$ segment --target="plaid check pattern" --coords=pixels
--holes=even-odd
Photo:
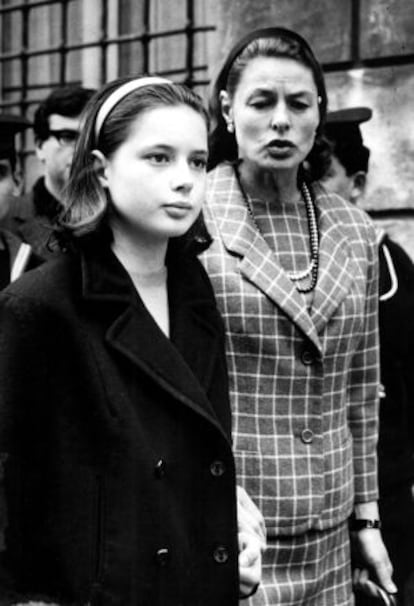
[[[263,580],[255,596],[249,600],[241,602],[241,606],[296,606],[300,605],[313,606],[351,606],[354,602],[350,573],[350,551],[348,526],[346,522],[333,529],[322,531],[313,531],[290,538],[280,538],[269,542],[263,564]]]
[[[379,369],[377,317],[377,290],[378,274],[375,229],[366,214],[335,195],[329,195],[321,188],[316,189],[316,206],[321,237],[319,275],[310,313],[302,295],[298,292],[249,216],[231,165],[221,165],[209,174],[209,192],[205,212],[206,225],[215,241],[201,257],[211,279],[226,326],[228,363],[234,427],[233,436],[239,482],[244,486],[263,512],[269,538],[296,535],[312,530],[325,530],[339,525],[348,517],[354,503],[377,499],[376,456]]]

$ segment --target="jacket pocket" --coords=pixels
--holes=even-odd
[[[236,462],[238,482],[243,486],[261,511],[265,519],[266,529],[268,540],[276,537],[303,533],[311,527],[315,519],[323,512],[323,458],[317,451],[314,456],[299,445],[297,449],[299,454],[295,452],[295,440],[289,437],[285,441],[280,440],[280,450],[273,449],[270,453],[234,450],[234,454]]]

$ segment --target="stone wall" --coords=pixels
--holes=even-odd
[[[231,46],[241,35],[254,28],[279,25],[294,29],[308,40],[320,61],[330,68],[326,74],[330,108],[335,109],[358,105],[369,105],[373,110],[373,119],[362,127],[365,143],[371,150],[369,181],[364,206],[368,210],[413,208],[413,216],[394,220],[390,217],[382,221],[414,258],[414,22],[414,3],[410,0],[361,0],[359,13],[352,14],[352,0],[256,0],[252,2],[248,0],[218,0],[215,4],[215,16],[217,28],[216,39],[210,53],[210,65],[212,78]],[[342,63],[336,70],[332,71],[332,64]]]

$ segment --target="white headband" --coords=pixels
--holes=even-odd
[[[149,85],[156,84],[172,84],[172,81],[160,77],[152,76],[144,77],[129,81],[124,84],[111,93],[102,105],[97,115],[95,122],[95,141],[97,142],[104,122],[113,109],[123,98],[136,89]]]

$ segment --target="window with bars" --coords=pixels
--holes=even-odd
[[[187,84],[203,94],[208,82],[207,37],[215,29],[208,21],[208,0],[106,0],[0,0],[0,112],[21,114],[31,118],[38,103],[55,87],[66,84],[79,84],[95,88],[115,77],[145,73],[156,73]],[[33,147],[29,132],[22,146],[30,154]]]

